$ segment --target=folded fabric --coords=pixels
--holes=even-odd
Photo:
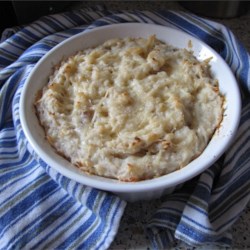
[[[20,123],[19,110],[19,103],[21,91],[26,79],[40,58],[56,45],[72,35],[100,26],[123,22],[136,22],[155,23],[179,29],[199,38],[216,50],[226,61],[234,72],[242,91],[243,97],[243,108],[239,132],[232,146],[216,164],[199,176],[185,184],[182,188],[166,198],[161,207],[152,217],[147,229],[155,249],[166,248],[176,238],[192,245],[215,243],[223,245],[230,245],[231,239],[228,230],[243,210],[250,198],[250,171],[249,167],[250,155],[249,130],[250,113],[249,92],[250,88],[249,73],[249,55],[242,45],[226,27],[191,14],[181,12],[159,11],[155,12],[143,11],[117,12],[97,9],[93,9],[75,11],[44,17],[25,27],[15,29],[13,34],[11,29],[4,32],[0,46],[0,193],[0,249],[26,248],[47,249],[55,248],[62,249],[70,248],[87,249],[107,249],[115,237],[126,203],[114,195],[79,184],[61,175],[46,164],[36,155],[24,136]]]

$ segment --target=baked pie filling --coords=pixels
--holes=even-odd
[[[35,104],[36,110],[40,123],[44,128],[47,140],[54,147],[57,152],[83,171],[92,174],[117,179],[123,181],[138,181],[158,177],[185,167],[191,161],[200,155],[208,144],[215,131],[219,126],[223,116],[223,96],[219,93],[218,81],[214,79],[210,71],[209,59],[201,62],[196,59],[191,50],[177,48],[160,41],[153,35],[148,38],[129,38],[109,40],[99,46],[81,51],[61,62],[54,70],[48,83],[37,97]]]

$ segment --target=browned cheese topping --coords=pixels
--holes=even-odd
[[[127,181],[136,181],[158,177],[177,170],[184,167],[203,152],[221,121],[223,114],[223,98],[219,91],[218,82],[212,76],[210,71],[209,60],[199,62],[190,50],[184,49],[179,49],[157,40],[154,35],[147,39],[139,38],[112,39],[97,47],[83,50],[63,61],[54,71],[35,104],[40,123],[44,127],[47,139],[60,155],[68,159],[71,163],[87,173]]]

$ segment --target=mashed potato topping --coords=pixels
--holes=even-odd
[[[219,92],[218,81],[211,76],[208,59],[200,63],[190,50],[179,49],[157,40],[154,35],[147,39],[137,38],[111,39],[99,46],[81,51],[65,60],[55,69],[49,80],[48,84],[37,98],[35,105],[40,122],[45,130],[47,139],[57,152],[66,158],[74,165],[88,173],[118,179],[122,181],[136,181],[153,178],[175,171],[185,166],[191,161],[202,153],[221,121],[223,114],[223,98]]]

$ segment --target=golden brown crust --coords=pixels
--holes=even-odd
[[[218,81],[211,76],[209,64],[211,57],[200,63],[188,49],[177,49],[158,40],[154,35],[146,39],[138,38],[112,39],[97,47],[81,51],[56,65],[53,73],[50,77],[48,85],[38,94],[34,103],[39,120],[45,131],[48,142],[62,155],[84,172],[117,179],[123,181],[138,181],[157,177],[177,170],[185,166],[202,152],[213,135],[215,130],[219,128],[223,115],[223,98],[220,93]]]

